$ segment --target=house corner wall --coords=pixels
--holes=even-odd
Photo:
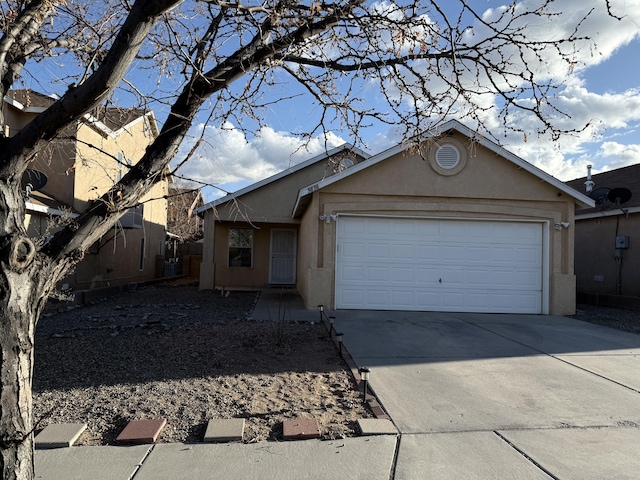
[[[202,260],[200,270],[199,290],[213,290],[215,287],[215,267],[214,258],[215,244],[214,240],[215,236],[215,216],[213,210],[209,210],[205,213],[204,222],[204,228],[203,245]]]
[[[574,315],[576,310],[576,276],[572,274],[553,274],[551,281],[551,290],[553,293],[553,297],[550,303],[550,309],[549,313],[552,315],[564,316],[565,315]]]
[[[315,309],[319,305],[323,305],[328,309],[333,309],[333,268],[327,268],[324,263],[325,257],[323,250],[325,244],[324,240],[326,224],[319,219],[319,193],[312,195],[311,201],[304,214],[300,224],[298,248],[298,278],[297,289],[304,301],[307,309]]]
[[[576,303],[576,278],[574,270],[574,238],[575,232],[574,203],[568,200],[560,209],[549,229],[551,233],[551,250],[550,265],[551,269],[549,277],[549,315],[575,315]],[[554,225],[560,222],[567,222],[569,226],[558,229]]]

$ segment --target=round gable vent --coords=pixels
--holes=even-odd
[[[452,176],[457,174],[465,168],[467,161],[467,156],[465,147],[460,141],[454,138],[448,137],[439,142],[437,141],[430,143],[425,142],[420,148],[426,153],[423,158],[427,158],[432,169],[439,174],[445,176]]]
[[[460,153],[457,148],[452,144],[448,143],[443,145],[442,145],[437,149],[435,157],[436,163],[442,168],[448,170],[455,168],[459,164],[460,160]]]

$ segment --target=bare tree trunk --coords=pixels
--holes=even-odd
[[[31,390],[33,375],[34,348],[34,335],[37,312],[36,305],[40,303],[35,292],[36,281],[27,274],[7,271],[2,264],[0,272],[0,287],[4,290],[0,295],[0,319],[3,334],[0,338],[0,362],[1,366],[0,381],[1,388],[0,393],[0,468],[3,480],[30,480],[34,478],[32,400]]]
[[[62,264],[56,268],[37,252],[34,244],[27,236],[22,222],[24,205],[19,189],[0,182],[0,332],[0,429],[0,471],[4,480],[31,480],[34,476],[33,449],[32,389],[35,327],[49,293],[64,270]]]

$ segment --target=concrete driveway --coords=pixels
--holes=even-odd
[[[401,433],[394,475],[395,480],[420,479],[561,479],[590,480],[640,478],[640,336],[561,317],[550,316],[350,311],[337,311],[335,328],[344,334],[344,344],[358,366],[369,366],[372,370],[370,384]]]

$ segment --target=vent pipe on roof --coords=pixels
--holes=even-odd
[[[592,165],[587,165],[587,179],[585,183],[586,189],[586,193],[589,194],[592,192],[593,187],[596,183],[592,181],[592,177],[591,172]]]

